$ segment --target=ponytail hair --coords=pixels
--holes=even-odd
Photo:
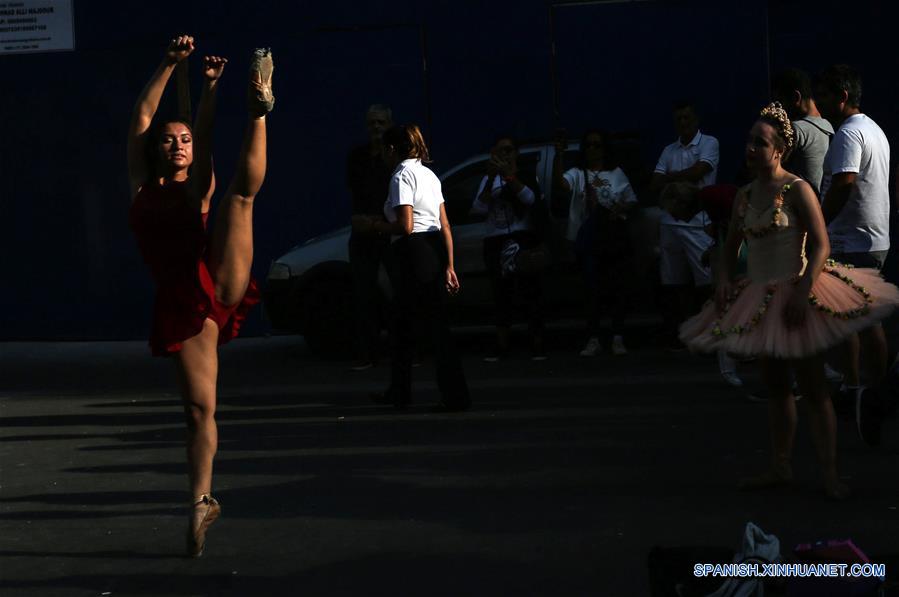
[[[385,146],[394,148],[398,154],[403,159],[418,159],[425,163],[429,163],[431,161],[428,149],[421,132],[418,126],[414,124],[405,124],[403,125],[396,125],[387,130],[383,136],[383,142]]]

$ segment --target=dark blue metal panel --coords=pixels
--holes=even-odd
[[[195,33],[203,50],[232,58],[221,91],[214,152],[222,191],[233,169],[243,129],[243,84],[249,48],[269,44],[275,49],[278,105],[271,120],[269,174],[256,208],[256,276],[263,279],[270,261],[299,241],[345,223],[348,211],[343,172],[346,150],[364,139],[362,112],[372,101],[392,104],[398,120],[426,123],[438,171],[484,149],[498,131],[525,138],[548,137],[554,129],[548,2],[536,0],[336,3],[288,2],[229,3],[167,1],[148,3],[76,2],[76,52],[0,57],[0,213],[0,274],[4,283],[0,299],[0,338],[134,338],[146,333],[152,294],[127,225],[128,193],[125,173],[124,134],[134,99],[160,57],[165,40],[180,32]],[[674,97],[693,95],[705,111],[703,128],[721,140],[723,181],[739,166],[745,131],[766,96],[769,41],[771,66],[794,65],[813,70],[839,60],[857,64],[866,80],[863,107],[891,135],[897,128],[893,99],[897,91],[887,2],[854,2],[848,14],[844,4],[808,0],[728,3],[705,0],[588,3],[553,8],[559,107],[562,122],[573,134],[588,125],[639,131],[643,137],[646,166],[651,168],[662,146],[674,139],[669,108]],[[422,70],[422,24],[426,30],[429,84],[427,93]],[[246,330],[253,334],[265,329],[257,311]],[[198,59],[193,61],[194,97],[199,91]],[[165,100],[163,111],[174,112],[174,97]]]

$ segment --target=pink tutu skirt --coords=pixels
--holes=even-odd
[[[719,312],[713,300],[707,303],[700,313],[682,324],[679,337],[690,350],[696,352],[713,352],[722,350],[741,356],[762,355],[782,359],[796,359],[808,357],[840,344],[851,334],[867,328],[887,317],[899,303],[899,288],[884,281],[879,272],[873,269],[859,268],[829,262],[811,289],[806,317],[803,326],[788,328],[784,322],[784,311],[793,289],[794,279],[777,280],[765,283],[740,280],[723,312]]]

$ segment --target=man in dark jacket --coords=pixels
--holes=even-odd
[[[353,281],[353,295],[358,363],[353,366],[353,370],[365,370],[377,364],[379,348],[379,298],[378,275],[382,257],[389,244],[389,238],[371,231],[369,226],[364,225],[372,215],[382,217],[391,171],[383,156],[382,134],[392,126],[392,114],[389,106],[376,104],[369,107],[366,114],[366,126],[369,136],[369,142],[350,151],[347,160],[347,181],[351,194],[351,211],[354,224],[349,243],[349,252]],[[360,221],[364,222],[360,227],[355,224]]]

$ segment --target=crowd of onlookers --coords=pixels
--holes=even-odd
[[[551,180],[539,181],[533,168],[521,167],[516,140],[505,135],[495,139],[480,185],[472,198],[471,213],[484,216],[483,257],[495,300],[496,343],[483,357],[490,362],[502,359],[509,354],[515,303],[521,306],[528,324],[531,359],[545,360],[542,272],[547,262],[546,236],[551,216],[540,185],[551,185],[554,198],[561,194],[568,206],[565,236],[582,271],[586,332],[580,356],[593,357],[606,345],[614,356],[627,354],[625,321],[636,283],[629,220],[640,203],[657,203],[663,209],[658,235],[658,304],[664,321],[660,343],[673,350],[679,349],[678,325],[711,297],[717,276],[718,248],[724,239],[738,187],[749,180],[748,173],[741,173],[732,181],[718,181],[719,141],[701,128],[696,104],[685,101],[673,105],[673,118],[677,139],[662,149],[646,192],[654,198],[639,203],[627,175],[616,163],[609,132],[588,128],[579,139],[577,164],[565,170],[562,156],[569,147],[568,139],[557,139]],[[795,138],[785,169],[809,182],[821,202],[834,257],[857,266],[882,268],[889,248],[889,144],[876,122],[860,111],[861,79],[849,66],[835,65],[812,78],[800,69],[786,69],[771,80],[772,99],[782,104],[791,121]],[[356,301],[358,369],[368,368],[378,361],[377,275],[389,251],[390,237],[373,233],[364,226],[354,226],[349,246]],[[382,215],[391,172],[382,157],[382,136],[393,120],[389,106],[372,105],[366,115],[369,143],[352,151],[347,162],[354,217]],[[843,390],[850,392],[861,384],[857,340],[845,362],[827,368],[830,378],[844,378]],[[734,360],[723,351],[717,356],[721,375],[730,385],[742,386]],[[599,323],[603,318],[611,319],[611,333],[604,336]]]

